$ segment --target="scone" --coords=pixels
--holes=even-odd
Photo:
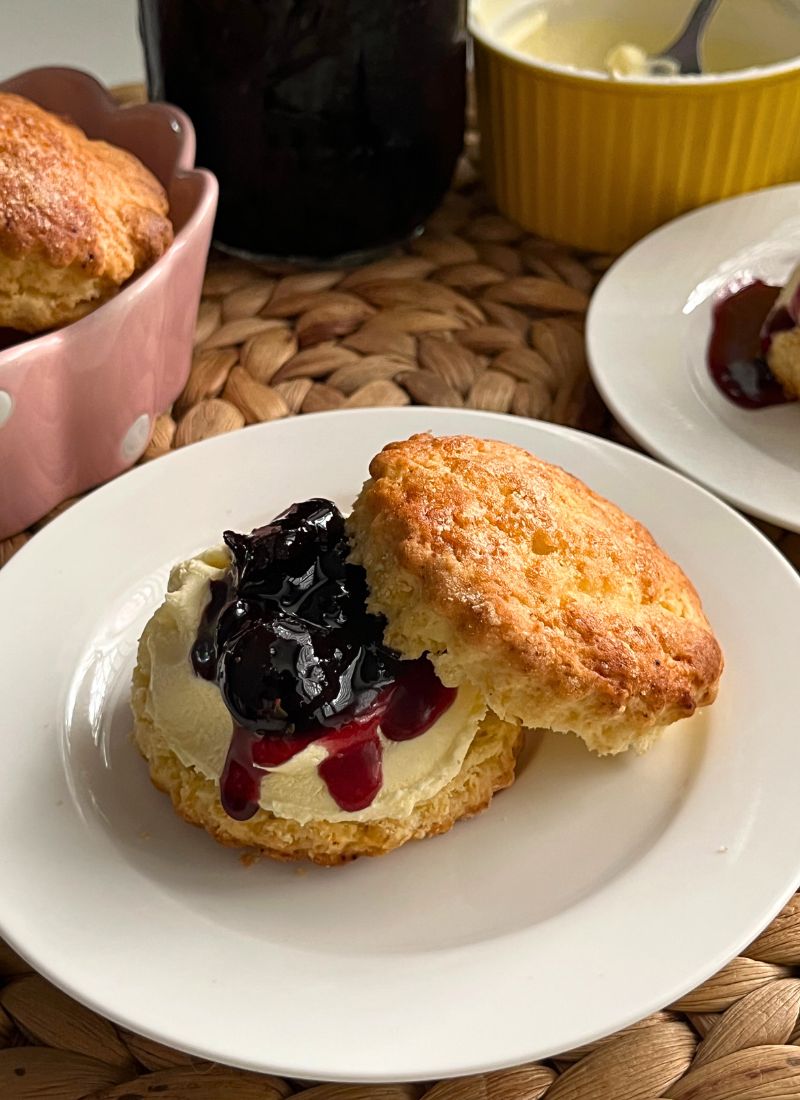
[[[646,748],[663,727],[714,701],[723,661],[720,649],[695,590],[680,568],[663,553],[643,526],[564,471],[508,444],[464,436],[445,438],[420,435],[387,446],[371,461],[370,474],[347,523],[355,561],[364,567],[369,582],[369,609],[386,618],[385,642],[408,660],[427,652],[443,684],[474,684],[493,712],[506,721],[577,733],[593,751],[603,754]]]
[[[762,343],[768,366],[788,397],[800,397],[800,328],[798,324],[800,317],[800,264],[798,264],[782,289],[762,329]]]
[[[89,140],[79,128],[18,95],[0,94],[0,326],[35,334],[79,319],[113,295],[126,280],[154,262],[171,243],[173,235],[164,188],[134,155],[104,142]]]
[[[225,843],[252,848],[276,858],[336,864],[361,855],[380,855],[409,840],[435,835],[488,806],[495,793],[513,782],[523,727],[574,731],[600,754],[647,746],[660,728],[713,700],[723,660],[693,587],[640,525],[561,470],[509,445],[463,437],[438,439],[421,435],[387,446],[372,462],[368,480],[346,522],[330,500],[305,500],[247,536],[225,531],[225,543],[173,568],[165,601],[151,619],[140,640],[132,694],[136,741],[156,785],[169,793],[178,812]]]

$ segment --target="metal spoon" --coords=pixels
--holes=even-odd
[[[655,76],[679,73],[692,75],[702,73],[699,50],[703,33],[720,0],[698,0],[685,25],[676,40],[660,54],[648,59],[648,73]]]

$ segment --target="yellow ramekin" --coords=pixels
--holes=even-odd
[[[800,58],[763,67],[697,77],[616,80],[597,73],[546,63],[504,45],[481,14],[485,0],[473,0],[470,23],[474,42],[483,173],[499,209],[528,230],[583,249],[617,253],[676,215],[717,199],[800,178]]]

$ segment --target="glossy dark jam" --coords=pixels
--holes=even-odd
[[[422,735],[452,703],[456,693],[440,684],[428,659],[402,661],[382,643],[383,621],[366,611],[366,587],[363,570],[347,562],[349,550],[343,518],[331,501],[314,499],[294,505],[267,525],[246,536],[228,531],[223,534],[234,561],[224,579],[213,583],[191,656],[196,675],[216,681],[234,722],[234,732],[221,780],[221,802],[230,816],[244,820],[256,812],[263,775],[317,741],[328,752],[318,769],[334,800],[344,811],[355,812],[371,804],[382,785],[382,749],[378,728],[388,740],[401,741]]]
[[[779,310],[765,323],[781,289],[756,281],[724,295],[714,306],[711,338],[708,349],[708,367],[714,381],[723,394],[740,407],[748,409],[759,409],[788,402],[780,384],[770,370],[765,357],[771,334],[794,326],[794,322],[786,310]]]

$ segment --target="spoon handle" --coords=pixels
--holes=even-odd
[[[665,53],[679,60],[683,71],[695,71],[699,71],[698,59],[698,42],[705,26],[718,4],[720,0],[699,0],[678,37]],[[689,70],[688,64],[698,65],[697,69]]]

